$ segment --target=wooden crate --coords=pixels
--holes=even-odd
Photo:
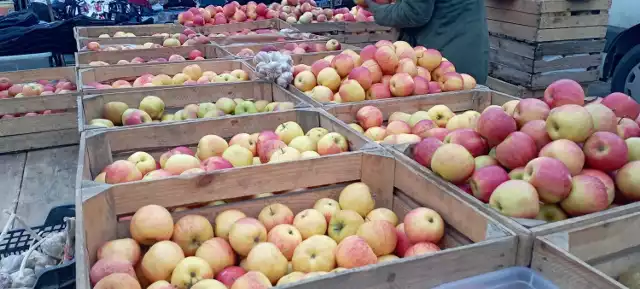
[[[78,288],[89,288],[89,268],[96,260],[96,251],[105,241],[129,236],[128,222],[118,217],[133,214],[139,207],[149,204],[156,204],[170,208],[189,204],[254,195],[259,193],[276,192],[303,187],[321,187],[264,198],[198,208],[173,214],[175,220],[187,214],[200,214],[213,221],[218,213],[230,209],[238,209],[255,218],[264,206],[277,202],[285,204],[295,213],[312,206],[318,198],[328,197],[336,199],[347,182],[362,181],[371,188],[377,206],[391,209],[402,219],[407,212],[416,207],[425,206],[438,211],[447,224],[444,237],[440,244],[445,249],[433,254],[412,257],[328,274],[287,286],[287,288],[430,288],[440,284],[508,267],[514,264],[516,239],[509,231],[475,208],[468,205],[458,197],[448,193],[424,178],[412,168],[394,160],[383,151],[351,152],[339,157],[324,157],[296,162],[257,166],[211,173],[192,177],[133,183],[109,187],[103,186],[84,188],[76,194],[77,209],[76,232],[76,283]],[[238,186],[246,182],[247,176],[251,176],[253,186]]]
[[[609,0],[585,0],[581,1],[561,0],[489,0],[485,2],[489,32],[531,42],[546,42],[551,41],[604,38],[607,28],[608,18]]]
[[[187,58],[190,52],[195,49],[202,51],[204,59],[232,58],[227,51],[215,45],[196,45],[194,46],[166,47],[159,48],[112,51],[82,51],[76,53],[76,66],[80,68],[88,68],[91,61],[103,61],[115,65],[120,60],[125,60],[130,61],[136,57],[141,57],[146,61],[158,58],[164,58],[168,59],[172,54],[177,54]],[[144,63],[135,65],[154,64],[159,64],[157,63]]]
[[[79,135],[77,129],[77,110],[76,97],[80,94],[76,93],[70,93],[68,94],[58,94],[35,97],[15,98],[0,100],[0,115],[13,114],[51,110],[64,110],[64,112],[44,115],[30,116],[25,116],[8,119],[0,119],[0,154],[4,153],[31,150],[79,143]]]
[[[628,215],[607,219],[602,219],[598,222],[587,225],[578,225],[569,227],[565,230],[552,234],[540,236],[535,241],[531,268],[540,272],[545,277],[561,288],[606,289],[621,289],[628,288],[617,281],[619,276],[633,266],[637,266],[640,262],[638,229],[640,228],[640,217],[639,206],[635,205]]]
[[[226,46],[222,46],[222,48],[232,55],[238,58],[242,58],[235,55],[245,48],[250,49],[256,53],[261,51],[262,48],[268,45],[272,45],[278,49],[283,49],[287,43],[293,43],[300,44],[304,43],[313,45],[318,44],[326,45],[327,40],[318,40],[314,41],[298,41],[276,42],[260,44],[233,45]],[[318,54],[325,56],[334,54],[338,54],[344,50],[350,49],[356,51],[361,50],[358,47],[347,44],[341,43],[341,50],[337,51],[324,51],[308,53],[304,53],[305,55]],[[308,59],[302,59],[300,58],[293,61],[297,64],[301,61],[305,61]],[[291,57],[294,58],[296,54],[292,54]],[[244,58],[245,59],[253,59],[252,58]]]
[[[146,43],[150,43],[162,45],[164,41],[164,37],[160,36],[146,36],[144,37],[133,37],[111,38],[81,38],[76,41],[78,51],[88,51],[86,47],[88,43],[92,42],[96,42],[100,44],[101,48],[117,45],[126,45],[131,46],[142,45]]]
[[[84,96],[78,104],[79,109],[78,118],[78,127],[80,131],[97,128],[88,124],[93,119],[102,118],[103,108],[104,104],[114,101],[118,101],[126,103],[130,107],[137,107],[142,99],[147,96],[152,95],[159,97],[165,102],[165,111],[173,112],[178,110],[189,104],[196,104],[204,102],[214,102],[223,97],[259,100],[266,100],[270,102],[281,102],[285,101],[294,103],[297,108],[308,107],[309,105],[291,93],[284,89],[274,83],[264,82],[241,82],[241,83],[222,85],[208,85],[188,86],[166,89],[149,89],[127,92],[99,94]]]
[[[141,75],[149,73],[154,75],[165,74],[172,76],[183,71],[181,70],[188,65],[197,64],[201,67],[202,71],[211,71],[219,73],[236,69],[242,69],[249,73],[250,79],[255,80],[256,78],[254,70],[245,62],[241,60],[210,60],[206,61],[194,61],[156,64],[150,65],[130,65],[122,66],[118,65],[108,66],[102,66],[79,69],[78,72],[79,83],[82,83],[82,88],[85,93],[94,93],[99,90],[87,86],[88,84],[96,82],[111,82],[120,79],[126,79],[132,81]],[[115,92],[128,91],[143,89],[142,87],[135,87],[131,88],[121,88],[105,89],[101,91]],[[161,88],[181,87],[181,85],[171,85],[169,86],[164,86]],[[143,88],[148,90],[148,87]]]
[[[121,31],[127,33],[132,33],[136,35],[136,37],[149,36],[158,33],[169,33],[171,34],[184,32],[185,27],[178,24],[151,24],[149,25],[133,25],[111,26],[96,26],[78,27],[74,27],[74,34],[76,39],[83,38],[96,38],[102,34],[108,34],[112,37],[116,32]],[[133,38],[131,37],[122,37],[125,38]]]
[[[201,119],[167,123],[155,123],[143,126],[122,127],[106,129],[94,129],[83,132],[82,141],[85,148],[81,149],[80,158],[84,162],[87,169],[82,177],[83,180],[92,180],[109,164],[116,160],[126,158],[135,151],[145,151],[157,158],[163,153],[176,146],[187,146],[195,149],[200,138],[208,134],[215,134],[228,140],[238,133],[252,133],[275,129],[279,124],[289,121],[297,121],[305,132],[314,127],[323,127],[331,131],[340,133],[348,140],[350,150],[366,150],[380,147],[346,127],[338,120],[324,111],[304,108],[288,111],[225,117],[214,119]]]
[[[55,67],[53,68],[45,68],[39,69],[23,70],[4,72],[0,72],[0,77],[5,77],[10,79],[13,84],[22,83],[35,82],[39,80],[56,80],[65,79],[79,86],[78,84],[76,70],[74,67]]]
[[[543,90],[554,81],[565,78],[573,79],[581,83],[589,83],[598,80],[598,69],[602,61],[602,53],[605,43],[605,39],[586,40],[559,41],[533,44],[509,39],[504,37],[492,35],[490,39],[490,60],[489,75],[515,85],[522,86],[533,91]]]
[[[400,160],[408,164],[421,172],[428,178],[440,184],[448,190],[457,195],[497,220],[517,234],[519,239],[518,243],[517,264],[523,266],[529,266],[531,262],[531,257],[533,245],[536,236],[551,234],[572,228],[577,226],[596,223],[600,221],[627,214],[630,212],[637,211],[639,205],[633,204],[612,208],[604,211],[586,215],[552,223],[545,223],[544,221],[525,219],[515,219],[501,215],[499,212],[493,209],[473,196],[463,191],[455,185],[442,179],[430,170],[414,161],[412,155],[413,145],[407,145],[401,146],[395,145],[390,151]],[[490,104],[501,104],[514,98],[494,91],[490,97]]]

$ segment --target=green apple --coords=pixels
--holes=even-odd
[[[295,105],[291,102],[280,102],[274,107],[273,111],[279,111],[290,110],[294,109]]]
[[[235,108],[235,115],[239,115],[257,113],[258,111],[254,103],[250,101],[243,101],[239,103],[238,103]]]
[[[174,115],[173,119],[174,121],[178,121],[183,120],[183,110],[179,110],[175,112]]]
[[[233,99],[236,104],[237,105],[245,101],[244,99],[240,98],[235,98]]]
[[[264,111],[266,112],[270,112],[274,111],[275,107],[280,103],[278,102],[272,102],[268,104],[267,104]]]
[[[198,118],[203,118],[206,113],[212,110],[217,110],[217,108],[215,104],[211,102],[206,102],[204,103],[200,103],[198,106],[198,110],[197,114]]]
[[[90,125],[104,127],[112,127],[114,126],[113,122],[107,119],[93,119],[90,121]]]

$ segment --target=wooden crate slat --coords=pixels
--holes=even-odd
[[[532,266],[559,286],[570,288],[628,288],[615,281],[618,276],[637,264],[640,241],[638,237],[638,228],[640,228],[640,214],[637,210],[639,204],[630,204],[626,206],[635,208],[635,211],[629,211],[626,215],[610,216],[606,218],[602,218],[600,222],[594,222],[586,224],[576,224],[561,231],[537,237],[534,248]]]
[[[76,66],[80,68],[90,68],[89,63],[93,61],[103,61],[115,65],[120,60],[125,60],[130,61],[136,57],[141,57],[146,61],[157,58],[164,58],[168,59],[170,55],[177,54],[187,58],[187,57],[191,51],[196,49],[202,52],[205,59],[226,58],[232,58],[226,51],[215,45],[196,45],[194,46],[168,47],[145,49],[126,50],[110,51],[82,51],[76,53]],[[158,63],[144,63],[140,64],[133,64],[133,65],[156,64],[160,64]]]
[[[501,0],[485,0],[485,6],[495,8],[512,10],[526,13],[535,14],[559,12],[572,11],[603,10],[609,10],[609,0],[592,0],[578,1],[556,0],[507,0],[509,1]]]
[[[0,153],[5,153],[23,151],[66,145],[77,144],[79,140],[79,136],[76,128],[68,129],[48,131],[33,133],[13,135],[0,138]]]
[[[109,34],[113,39],[113,34],[119,31],[127,33],[133,33],[137,36],[150,36],[156,33],[180,33],[186,28],[178,24],[150,24],[148,25],[133,25],[111,26],[96,26],[78,27],[74,27],[75,34],[79,37],[96,38],[102,34]]]
[[[232,23],[220,25],[207,26],[191,27],[195,32],[205,34],[203,35],[208,35],[212,33],[237,32],[246,29],[252,30],[261,29],[275,29],[279,30],[293,27],[288,23],[279,19],[270,19],[266,20],[247,22]]]
[[[118,101],[126,103],[130,107],[137,107],[143,98],[150,95],[156,96],[162,99],[165,104],[165,111],[172,111],[172,109],[180,109],[189,104],[196,104],[206,102],[214,102],[223,97],[232,98],[237,98],[257,100],[266,100],[270,102],[279,101],[277,102],[287,101],[292,102],[297,108],[310,106],[291,93],[273,83],[263,82],[240,82],[236,84],[224,85],[207,85],[187,86],[165,89],[154,88],[150,89],[126,92],[98,94],[85,96],[82,100],[82,112],[79,119],[80,127],[80,131],[98,128],[88,124],[93,119],[102,118],[103,106],[107,103],[114,101]],[[126,126],[129,128],[133,126]]]
[[[386,288],[391,284],[399,288],[422,286],[430,287],[513,265],[516,241],[511,232],[498,224],[489,217],[450,194],[443,194],[441,199],[430,199],[425,203],[410,199],[406,193],[419,194],[426,189],[395,178],[399,166],[404,166],[382,151],[350,153],[347,165],[355,169],[346,173],[356,181],[367,181],[377,178],[392,182],[379,187],[375,184],[370,184],[376,204],[386,204],[401,217],[416,206],[437,207],[442,208],[441,214],[447,223],[457,212],[467,216],[478,225],[486,224],[484,228],[459,228],[449,223],[441,244],[446,250],[433,254],[391,261],[387,263],[352,269],[342,272],[334,272],[312,280],[298,283],[296,288],[326,288],[332,286],[355,288]],[[77,285],[81,287],[89,284],[88,270],[96,258],[95,251],[106,240],[129,236],[127,221],[117,221],[118,215],[130,215],[137,209],[132,206],[126,210],[119,206],[118,198],[135,196],[135,192],[147,190],[153,182],[141,182],[115,186],[100,186],[84,188],[77,195],[79,220],[76,229]],[[320,197],[336,197],[345,184],[330,185],[336,182],[329,177],[342,178],[343,172],[327,169],[325,173],[327,186],[259,199],[231,203],[219,206],[208,206],[173,214],[174,220],[186,214],[198,214],[213,220],[218,213],[228,209],[237,208],[254,217],[264,205],[279,202],[288,205],[294,213],[309,207]],[[252,171],[265,170],[257,177],[264,178],[268,186],[254,185],[256,194],[279,187],[290,189],[308,185],[293,179],[286,185],[277,185],[275,180],[265,179],[269,177],[286,176],[287,180],[299,175],[291,169],[296,166],[307,173],[300,177],[315,182],[309,174],[316,173],[305,163],[310,162],[322,167],[340,161],[339,157],[324,157],[302,162],[284,163],[216,172],[188,178],[194,183],[203,179],[221,181],[238,179]],[[172,190],[165,188],[162,194],[152,194],[145,204],[153,203],[176,191],[189,192],[188,187],[177,186]],[[473,232],[494,232],[472,245],[467,238]],[[188,193],[189,198],[193,197],[204,198],[227,193],[223,191],[213,192]],[[172,200],[170,207],[185,203],[185,199],[181,196]],[[367,158],[371,158],[371,163],[388,165],[365,169]],[[185,181],[185,177],[171,181]],[[418,177],[415,172],[404,171]],[[443,204],[454,204],[450,208]],[[239,194],[248,194],[242,190]],[[103,214],[109,216],[100,218]]]
[[[487,20],[489,31],[493,33],[507,36],[530,42],[543,42],[567,40],[589,39],[604,38],[606,31],[606,26],[573,27],[566,28],[546,29],[537,29],[536,27],[532,27],[511,23],[492,20]]]
[[[495,62],[491,62],[489,68],[489,75],[503,80],[516,85],[520,85],[533,90],[537,90],[544,89],[554,81],[565,78],[569,78],[581,83],[587,83],[595,81],[598,79],[598,70],[594,69],[579,71],[560,71],[548,73],[529,73],[501,64]]]
[[[14,83],[21,83],[34,82],[38,80],[54,80],[65,79],[74,83],[77,84],[77,79],[76,72],[74,67],[56,67],[52,68],[34,69],[28,70],[24,70],[5,72],[0,72],[0,77],[5,77],[10,79]]]

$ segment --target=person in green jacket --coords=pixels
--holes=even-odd
[[[365,0],[369,11],[373,14],[376,23],[383,26],[393,27],[399,30],[399,39],[407,42],[413,46],[422,46],[439,50],[443,56],[453,63],[457,72],[469,74],[475,78],[478,84],[485,84],[488,72],[489,44],[485,9],[483,0],[399,0],[394,4],[378,4],[371,0]]]

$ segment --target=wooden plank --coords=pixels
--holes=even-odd
[[[487,19],[496,21],[500,22],[504,22],[522,25],[532,27],[539,27],[539,23],[541,18],[536,14],[527,13],[508,9],[503,9],[488,7],[486,7]]]
[[[15,152],[59,146],[74,144],[78,144],[79,138],[77,129],[67,129],[63,130],[58,130],[35,133],[15,135],[0,138],[0,153]]]
[[[541,0],[540,3],[540,13],[562,12],[567,11],[577,11],[600,10],[608,10],[611,3],[607,0],[600,0],[578,1],[556,0]],[[528,0],[519,0],[522,1],[530,1]]]
[[[585,228],[569,232],[568,244],[570,253],[586,262],[622,251],[640,246],[640,214],[635,214],[631,216],[625,216],[612,219],[597,223]]]
[[[4,119],[0,120],[0,137],[27,134],[41,132],[56,131],[68,129],[72,129],[77,130],[77,114],[76,110],[71,112],[58,113],[46,115],[26,116],[8,119]]]
[[[533,73],[541,73],[554,71],[571,69],[580,68],[587,68],[598,67],[602,62],[602,54],[595,54],[593,55],[576,55],[563,57],[555,59],[549,61],[541,60],[536,60],[534,64]]]
[[[164,179],[153,181],[131,183],[125,186],[113,186],[111,190],[113,196],[116,214],[130,214],[151,200],[156,204],[163,206],[171,207],[206,202],[217,199],[226,199],[265,193],[277,192],[293,188],[310,187],[328,184],[359,180],[361,173],[361,153],[355,152],[334,156],[275,164],[259,165],[241,168],[213,172],[209,174],[186,177]],[[186,196],[184,192],[190,192]]]
[[[530,73],[534,73],[534,60],[503,50],[490,48],[489,55],[489,61],[493,63],[497,63],[525,72]]]
[[[527,87],[531,87],[531,82],[532,74],[525,72],[494,62],[490,62],[489,67],[489,75],[506,81],[513,84],[520,85]]]
[[[77,106],[76,99],[79,93],[71,93],[67,94],[60,94],[46,95],[37,97],[11,98],[0,100],[0,115],[5,114],[11,114],[32,112],[50,110],[63,110],[70,109],[74,110]]]
[[[535,95],[536,92],[517,85],[512,84],[490,76],[487,79],[487,86],[493,90],[508,94],[520,98],[524,98],[537,97],[539,96]],[[540,94],[539,97],[543,97]]]
[[[76,78],[75,67],[56,67],[54,68],[47,68],[27,70],[23,70],[7,72],[0,72],[0,77],[5,77],[10,79],[14,83],[21,83],[34,82],[40,80],[54,80],[65,79],[74,83],[77,83]]]
[[[529,44],[524,42],[508,39],[501,36],[490,35],[490,48],[498,50],[503,50],[526,58],[535,59],[536,45]]]
[[[621,289],[626,288],[610,277],[596,270],[581,260],[549,242],[541,237],[535,241],[533,258],[532,259],[531,268],[542,273],[543,276],[548,279],[560,288],[602,289]]]
[[[114,101],[118,101],[126,103],[130,107],[137,107],[142,99],[147,96],[152,95],[159,97],[165,102],[165,111],[171,111],[180,109],[189,104],[196,104],[206,102],[214,102],[223,97],[248,99],[255,100],[266,100],[270,102],[276,101],[281,102],[285,101],[292,102],[295,107],[309,107],[306,103],[293,94],[278,86],[276,84],[262,81],[255,82],[240,82],[236,84],[212,85],[183,86],[166,89],[151,88],[128,92],[109,93],[85,96],[83,99],[83,117],[81,131],[97,128],[87,124],[91,119],[102,118],[104,104]]]
[[[599,13],[592,13],[592,11],[575,15],[570,12],[547,13],[540,15],[539,28],[545,29],[554,28],[584,27],[589,26],[607,26],[609,16],[606,11],[601,11],[595,10]]]
[[[537,30],[535,27],[531,27],[510,23],[491,20],[487,19],[488,28],[489,32],[512,37],[523,40],[528,41],[536,41]]]
[[[81,38],[77,40],[77,45],[78,51],[88,51],[87,47],[88,43],[97,42],[100,46],[103,49],[110,46],[123,45],[137,46],[141,46],[146,43],[150,43],[162,45],[164,41],[164,37],[160,36],[149,36],[147,37],[130,37],[108,38]]]
[[[28,152],[27,154],[24,173],[17,212],[23,217],[28,224],[35,225],[42,224],[51,208],[60,205],[74,203],[75,185],[75,175],[77,166],[78,146],[67,146],[58,148],[48,149]]]
[[[82,68],[88,68],[92,66],[87,65],[93,61],[103,61],[114,65],[121,60],[131,61],[134,57],[141,57],[146,61],[158,58],[163,58],[167,59],[172,55],[176,54],[187,58],[190,52],[196,49],[202,51],[204,59],[227,58],[231,58],[227,52],[216,45],[196,45],[194,46],[164,47],[160,48],[142,49],[129,50],[107,51],[82,51],[76,53],[76,66]],[[146,65],[150,63],[142,63]],[[138,66],[142,64],[134,64]]]
[[[195,64],[199,65],[203,71],[211,71],[219,73],[236,69],[242,69],[248,72],[251,78],[256,79],[253,71],[244,61],[238,60],[210,60],[206,61],[197,61],[173,63],[167,63],[148,65],[107,66],[87,68],[79,70],[79,76],[83,85],[84,86],[92,82],[100,82],[113,81],[119,79],[130,79],[132,82],[137,77],[148,73],[156,75],[159,74],[166,74],[170,76],[181,73],[184,67]],[[89,90],[89,88],[83,87],[84,91]]]
[[[591,27],[577,27],[567,28],[547,29],[543,29],[539,30],[534,40],[540,42],[567,40],[584,39],[589,39],[604,38],[606,34],[607,26],[593,26]]]
[[[535,53],[535,59],[540,59],[546,55],[564,55],[575,54],[598,53],[603,52],[605,47],[606,39],[589,39],[587,40],[556,41],[550,42],[538,43]]]
[[[384,99],[367,101],[355,103],[348,103],[338,104],[326,107],[327,111],[345,123],[351,123],[356,122],[356,114],[359,109],[365,106],[374,106],[378,108],[382,111],[384,120],[387,120],[392,113],[399,111],[407,113],[413,113],[420,110],[427,110],[432,107],[439,104],[444,104],[454,111],[462,111],[475,109],[477,104],[489,99],[489,90],[476,89],[471,91],[448,92],[414,97]]]
[[[526,13],[535,14],[540,14],[540,4],[538,1],[516,0],[504,1],[506,0],[485,0],[485,6],[488,7],[517,11]]]
[[[536,89],[544,89],[556,80],[568,78],[580,83],[584,83],[596,81],[598,78],[598,70],[592,70],[577,72],[556,72],[545,74],[533,74],[531,82],[531,88]]]
[[[378,152],[363,153],[362,158],[361,181],[369,185],[372,194],[376,201],[376,207],[392,208],[393,204],[395,160],[388,154],[382,154],[383,150]],[[381,157],[381,155],[385,156],[387,157]]]
[[[269,20],[264,20],[248,22],[231,23],[222,25],[204,26],[196,27],[192,27],[196,32],[208,35],[212,33],[237,32],[246,29],[252,30],[261,29],[275,29],[279,30],[287,28],[292,28],[292,25],[279,19],[267,19]]]
[[[0,191],[0,199],[3,200],[0,204],[0,224],[4,225],[8,220],[9,216],[1,212],[4,210],[14,211],[17,206],[22,181],[26,158],[26,153],[16,153],[14,154],[6,154],[0,155],[0,175],[0,186],[3,188]]]

